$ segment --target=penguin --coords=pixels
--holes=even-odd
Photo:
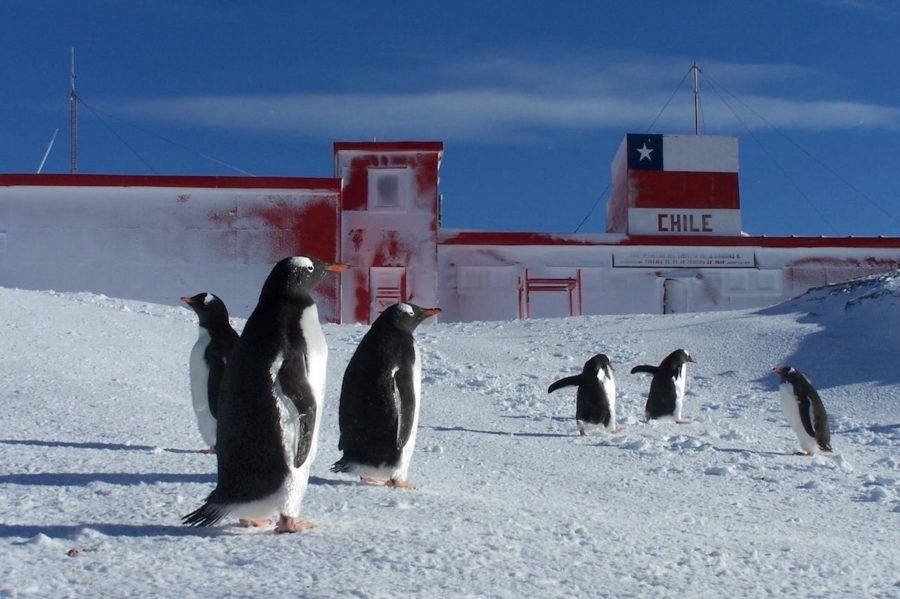
[[[343,453],[341,458],[331,466],[331,471],[360,475],[361,481],[396,488],[414,489],[415,485],[406,481],[410,461],[415,444],[421,392],[421,366],[420,353],[413,336],[414,329],[427,318],[442,312],[439,308],[425,308],[409,303],[398,303],[390,306],[375,320],[359,344],[347,366],[343,377],[339,407],[340,449]]]
[[[829,423],[825,407],[807,375],[789,366],[772,369],[780,378],[780,393],[782,410],[798,438],[804,455],[812,456],[820,451],[831,452]]]
[[[566,377],[556,381],[549,386],[547,393],[551,393],[558,389],[570,386],[577,386],[576,405],[576,420],[580,436],[586,436],[588,428],[603,427],[609,432],[617,432],[622,429],[616,428],[616,414],[615,410],[616,394],[615,380],[612,373],[614,369],[606,355],[601,353],[594,356],[584,363],[582,374]]]
[[[311,529],[314,523],[299,520],[300,505],[307,489],[310,465],[315,456],[325,387],[327,347],[311,292],[326,275],[344,271],[348,266],[341,263],[330,263],[311,257],[298,256],[283,259],[276,264],[263,285],[257,305],[249,317],[234,349],[222,380],[218,406],[217,449],[218,483],[200,508],[183,517],[183,523],[192,526],[212,526],[229,514],[237,516],[245,526],[262,526],[276,513],[279,517],[275,529],[276,534]]]
[[[181,297],[180,300],[197,314],[199,321],[199,335],[191,351],[189,366],[192,400],[193,406],[201,436],[208,447],[207,453],[215,453],[216,443],[216,423],[217,405],[221,378],[228,358],[238,338],[237,334],[230,324],[227,309],[223,301],[212,293],[205,292],[188,297]]]
[[[677,424],[685,424],[689,422],[683,419],[683,411],[687,372],[686,363],[697,363],[686,350],[678,349],[669,354],[658,366],[646,365],[640,365],[632,368],[631,373],[646,373],[653,374],[645,408],[645,416],[647,420],[655,419],[663,417],[674,417]]]

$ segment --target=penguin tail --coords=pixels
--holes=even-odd
[[[658,371],[658,367],[650,365],[639,365],[632,368],[630,372],[632,374],[643,373],[647,373],[653,375]]]
[[[330,467],[330,471],[336,473],[344,472],[348,472],[352,469],[352,464],[344,458],[341,458]]]
[[[207,500],[201,507],[182,517],[182,523],[188,526],[195,527],[205,527],[214,525],[222,519],[228,512],[227,508],[223,505],[211,503]]]

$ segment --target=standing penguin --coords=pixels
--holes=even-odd
[[[200,293],[193,296],[180,298],[183,303],[197,314],[199,321],[199,333],[198,338],[191,352],[189,365],[192,399],[193,406],[202,438],[209,448],[209,453],[216,453],[216,422],[217,406],[221,380],[227,360],[238,338],[237,334],[230,324],[227,310],[223,300],[211,293]]]
[[[678,349],[669,354],[658,366],[646,365],[640,365],[632,368],[631,373],[646,373],[653,374],[645,408],[645,416],[648,420],[664,417],[674,417],[676,423],[683,424],[690,422],[683,419],[683,411],[687,372],[685,364],[697,362],[684,350]]]
[[[348,266],[339,263],[331,264],[314,258],[293,257],[283,259],[275,265],[262,288],[258,304],[249,318],[236,345],[222,381],[218,413],[217,485],[203,505],[183,518],[184,523],[193,526],[211,526],[228,514],[237,515],[245,525],[259,525],[275,514],[280,515],[274,532],[293,532],[313,527],[312,523],[299,520],[300,505],[307,487],[310,466],[315,454],[325,386],[327,347],[318,319],[317,307],[309,293],[328,273],[344,271]]]
[[[412,333],[425,318],[441,313],[440,308],[424,308],[408,303],[398,303],[387,308],[373,323],[361,341],[345,370],[340,397],[339,416],[340,435],[339,448],[344,454],[332,467],[330,471],[358,474],[363,481],[398,488],[416,488],[405,481],[416,438],[421,386],[421,366],[420,353]]]
[[[810,380],[805,374],[789,366],[772,369],[780,378],[780,390],[782,410],[799,440],[803,453],[810,456],[814,455],[819,451],[831,451],[829,422],[825,408]]]
[[[567,377],[556,381],[549,386],[548,393],[567,386],[577,386],[576,405],[576,420],[580,436],[587,436],[587,429],[602,426],[609,432],[617,432],[615,407],[616,395],[616,389],[612,371],[614,370],[606,354],[596,354],[585,363],[581,374]]]

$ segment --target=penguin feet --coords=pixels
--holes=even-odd
[[[393,478],[386,480],[365,476],[361,476],[360,481],[366,484],[372,485],[383,486],[391,488],[413,490],[417,488],[415,484],[398,480]]]
[[[579,436],[583,436],[581,437],[587,436],[587,433],[585,429],[583,428],[579,428]]]
[[[414,490],[417,488],[415,484],[391,478],[383,484],[388,487],[397,489]]]
[[[241,518],[239,521],[239,525],[246,528],[267,526],[272,524],[272,521],[269,519],[245,519]]]
[[[293,533],[311,529],[315,527],[314,523],[310,521],[304,521],[282,514],[280,517],[278,522],[275,527],[275,533]]]
[[[691,421],[689,420],[681,419],[677,419],[675,420],[676,424],[690,424]]]
[[[612,429],[611,433],[613,434],[617,434],[622,432],[625,429],[622,427],[619,427]]]

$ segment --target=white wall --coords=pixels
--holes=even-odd
[[[581,276],[583,314],[613,314],[709,311],[766,307],[794,297],[810,288],[900,268],[900,249],[703,247],[690,248],[601,245],[584,246],[572,245],[523,246],[446,244],[439,247],[442,316],[445,321],[460,321],[513,319],[526,312],[519,288],[527,270],[531,276],[563,278]],[[532,294],[532,317],[557,317],[569,315],[567,294],[555,292]],[[705,268],[707,262],[742,266]],[[630,266],[613,266],[617,256],[620,263]]]
[[[0,287],[65,291],[85,291],[164,304],[179,304],[179,297],[208,290],[222,297],[233,316],[247,316],[254,309],[261,286],[274,263],[296,250],[298,239],[290,224],[282,228],[263,217],[288,205],[299,212],[322,201],[337,206],[337,194],[311,190],[214,189],[178,188],[18,186],[0,188]],[[319,305],[325,319],[334,311],[332,306]]]

